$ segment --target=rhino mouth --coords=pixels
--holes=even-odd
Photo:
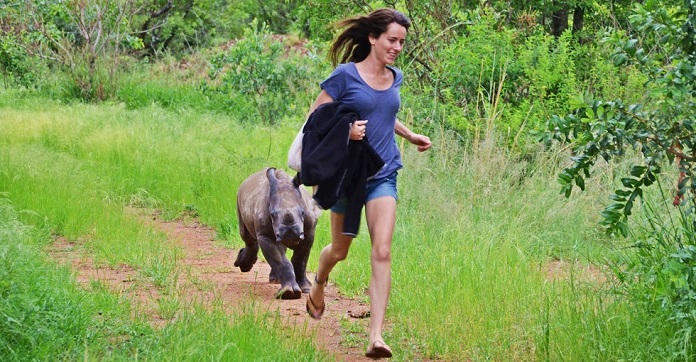
[[[296,246],[302,242],[304,240],[303,239],[296,239],[289,239],[277,240],[280,242],[284,245],[288,247],[291,247]]]
[[[276,234],[276,241],[286,246],[296,246],[304,240],[304,232],[296,230],[287,230],[284,232],[280,232]]]

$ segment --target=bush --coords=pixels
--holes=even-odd
[[[239,110],[240,105],[253,104],[256,111],[255,116],[247,115],[241,121],[255,121],[260,124],[271,125],[279,123],[284,115],[290,114],[294,117],[303,117],[309,106],[306,101],[309,93],[313,98],[319,91],[312,88],[320,81],[315,77],[317,69],[321,69],[321,60],[311,53],[303,53],[301,44],[294,43],[293,39],[270,34],[265,25],[258,26],[254,24],[253,28],[246,32],[245,37],[234,42],[226,52],[214,56],[211,61],[210,80],[203,84],[203,92],[213,99],[222,100],[228,109]]]
[[[624,266],[615,268],[616,273],[630,299],[642,309],[655,314],[663,314],[667,317],[665,323],[671,324],[676,332],[673,337],[671,349],[675,359],[693,360],[696,356],[696,215],[687,213],[682,209],[677,209],[676,216],[671,213],[661,214],[659,210],[665,210],[665,204],[646,202],[644,222],[631,234],[632,246],[625,252]],[[662,200],[667,199],[666,195],[661,195]]]

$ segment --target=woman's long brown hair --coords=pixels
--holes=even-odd
[[[386,31],[391,23],[396,23],[402,26],[408,30],[411,25],[410,20],[401,12],[391,9],[380,9],[372,12],[366,16],[360,16],[339,21],[336,25],[339,28],[344,28],[340,35],[336,38],[329,52],[329,59],[334,66],[342,63],[353,62],[359,62],[365,59],[369,54],[371,49],[371,45],[368,37],[371,35],[376,38]]]

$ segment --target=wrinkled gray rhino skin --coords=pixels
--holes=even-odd
[[[265,168],[248,177],[240,186],[237,193],[237,212],[240,235],[246,246],[240,250],[234,264],[243,272],[248,272],[257,260],[259,246],[271,269],[268,282],[278,282],[282,285],[276,294],[276,298],[285,299],[299,299],[302,292],[308,293],[311,285],[306,276],[307,261],[314,241],[316,224],[321,211],[305,188],[294,185],[291,177],[283,171],[272,168]],[[292,263],[286,257],[287,247],[293,250]]]

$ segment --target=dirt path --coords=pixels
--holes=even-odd
[[[333,285],[329,284],[326,290],[326,312],[321,320],[314,320],[308,316],[305,309],[306,295],[297,300],[275,300],[274,295],[279,286],[268,282],[269,265],[259,259],[250,272],[244,273],[232,265],[238,249],[233,250],[217,246],[214,241],[215,231],[193,219],[188,219],[165,222],[155,215],[142,215],[145,222],[167,234],[169,240],[184,251],[183,260],[176,264],[182,265],[175,293],[187,301],[196,301],[205,305],[218,299],[223,301],[224,307],[231,311],[242,302],[252,298],[257,301],[256,306],[259,312],[277,311],[284,322],[295,325],[296,329],[317,336],[316,343],[319,348],[334,355],[336,361],[371,361],[363,355],[366,346],[369,306],[352,299],[341,296]],[[126,265],[114,268],[106,267],[97,268],[80,247],[63,239],[57,239],[50,249],[51,254],[58,262],[69,264],[77,272],[77,281],[88,287],[93,280],[101,281],[115,292],[124,294],[140,306],[140,310],[157,326],[162,326],[176,316],[161,316],[166,308],[158,307],[159,300],[163,300],[162,291],[132,268]],[[345,328],[346,323],[357,327]],[[307,277],[313,279],[313,273]]]

